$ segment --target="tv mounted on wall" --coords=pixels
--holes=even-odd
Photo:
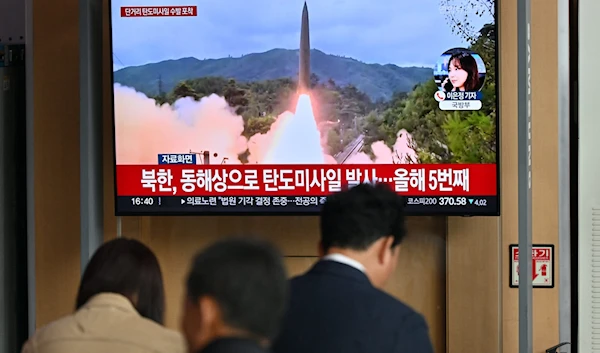
[[[346,0],[305,2],[266,0],[249,1],[111,0],[111,27],[115,168],[116,215],[285,214],[315,214],[329,193],[364,182],[386,183],[405,196],[408,215],[499,215],[497,36],[495,0],[368,1]]]

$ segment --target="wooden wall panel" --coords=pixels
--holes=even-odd
[[[532,138],[533,198],[533,243],[555,244],[555,269],[557,274],[554,279],[557,286],[553,289],[535,289],[533,297],[533,323],[534,327],[533,344],[535,349],[543,350],[559,343],[558,282],[560,274],[558,270],[558,173],[558,43],[557,41],[558,25],[557,0],[532,0],[532,52],[536,61],[532,63],[532,81],[537,84],[532,90]],[[517,292],[513,290],[511,294],[518,296]],[[518,346],[514,345],[511,349],[516,350]]]
[[[33,44],[34,99],[33,103],[34,121],[34,195],[36,249],[35,258],[37,327],[73,310],[75,303],[75,295],[80,273],[79,172],[79,84],[78,1],[66,0],[59,6],[49,1],[35,2],[33,9]]]
[[[450,217],[448,221],[447,260],[447,342],[449,353],[476,352],[482,352],[491,353],[498,352],[501,342],[500,330],[501,324],[500,317],[501,305],[500,270],[499,265],[502,261],[500,257],[499,217],[480,217],[476,218]]]
[[[518,289],[509,289],[508,245],[518,243],[518,203],[517,124],[517,0],[501,0],[500,5],[500,50],[501,92],[500,96],[501,174],[501,192],[500,243],[496,229],[498,225],[494,219],[449,219],[448,242],[448,324],[449,341],[448,352],[453,353],[482,351],[510,353],[518,351]],[[558,129],[557,72],[558,68],[557,45],[557,1],[532,0],[531,37],[532,109],[533,239],[534,243],[558,244],[558,174],[557,143]],[[538,352],[558,343],[558,289],[534,289],[534,351]],[[482,334],[480,325],[485,325],[487,334]],[[474,328],[478,334],[472,334]]]
[[[518,291],[509,288],[508,259],[507,253],[509,244],[518,242],[518,212],[517,208],[518,184],[517,145],[516,140],[518,132],[517,127],[517,92],[514,88],[517,84],[517,24],[516,20],[517,14],[517,0],[505,0],[502,5],[503,17],[501,28],[500,47],[502,51],[501,60],[501,71],[514,73],[510,75],[504,75],[501,82],[503,89],[501,93],[501,101],[502,105],[500,131],[501,135],[507,137],[502,139],[501,168],[501,187],[503,199],[501,205],[501,219],[502,241],[501,252],[506,255],[501,257],[502,285],[502,305],[503,309],[501,313],[502,326],[503,352],[508,353],[518,351]],[[537,61],[535,54],[532,50],[532,69]],[[532,124],[537,119],[532,116]],[[531,88],[536,91],[537,84]],[[533,79],[531,85],[535,85]]]

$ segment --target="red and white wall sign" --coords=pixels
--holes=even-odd
[[[532,275],[533,287],[538,288],[554,288],[554,245],[532,245]],[[519,252],[518,245],[510,245],[509,249],[510,257],[510,287],[514,288],[518,287],[520,278],[519,274]]]

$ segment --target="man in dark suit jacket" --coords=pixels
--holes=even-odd
[[[405,304],[380,290],[395,269],[400,249],[400,244],[405,235],[402,198],[386,186],[362,184],[329,197],[321,212],[321,238],[320,251],[323,258],[305,274],[291,280],[291,295],[289,308],[281,331],[272,348],[275,353],[433,353],[427,325],[423,317]]]
[[[193,261],[187,280],[187,293],[183,318],[181,325],[188,344],[189,353],[264,353],[278,330],[285,312],[288,296],[287,276],[280,253],[268,243],[254,239],[241,238],[224,240],[216,243],[198,254]]]

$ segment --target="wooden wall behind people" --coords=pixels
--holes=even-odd
[[[501,0],[500,5],[499,51],[500,65],[500,125],[501,217],[472,219],[451,217],[448,221],[448,353],[477,352],[497,352],[510,353],[518,351],[518,289],[509,289],[508,245],[518,243],[518,223],[517,104],[517,0]],[[531,19],[532,146],[533,208],[533,243],[558,244],[558,150],[557,51],[557,0],[531,0]],[[535,289],[533,295],[534,341],[534,352],[542,351],[558,343],[558,288],[550,289]]]
[[[35,238],[35,277],[37,327],[75,309],[76,288],[80,277],[79,164],[79,80],[78,0],[65,0],[59,4],[46,1],[36,1],[32,9],[34,22],[32,35],[35,44],[27,49],[35,52],[33,60],[34,84],[33,90],[34,140],[33,146],[34,164],[33,172],[34,176],[34,206]]]
[[[409,219],[409,237],[404,245],[397,274],[387,289],[425,314],[430,325],[437,352],[501,352],[515,352],[517,345],[517,290],[508,288],[508,244],[517,240],[516,183],[517,168],[516,150],[516,0],[505,0],[501,3],[500,47],[501,77],[502,217],[465,218],[451,217],[447,219],[427,217]],[[40,326],[73,310],[75,293],[79,279],[79,159],[78,0],[64,0],[60,6],[45,2],[34,2],[34,94],[35,138],[34,145],[36,257],[36,325]],[[301,273],[316,261],[317,219],[313,217],[124,217],[122,234],[142,240],[156,252],[161,261],[167,286],[167,326],[177,327],[185,271],[193,253],[219,236],[251,232],[263,235],[277,243],[285,254],[290,274]],[[532,0],[532,69],[534,125],[533,147],[534,159],[534,242],[557,243],[556,210],[556,66],[556,8],[544,0]],[[557,338],[557,290],[535,291],[535,350],[539,351]],[[110,117],[108,108],[104,120],[105,148],[105,226],[107,239],[116,236],[116,223],[113,210],[112,140]],[[108,28],[105,24],[104,33],[105,107],[110,107],[110,54],[108,46]]]

